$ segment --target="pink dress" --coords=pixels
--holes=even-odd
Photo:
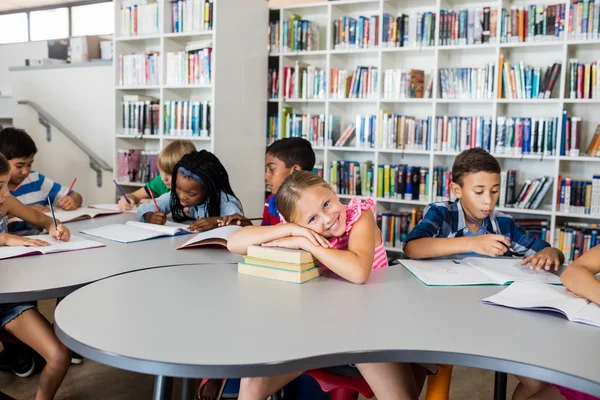
[[[369,198],[363,202],[358,198],[352,198],[348,204],[344,206],[346,210],[346,227],[345,234],[339,237],[333,238],[330,241],[334,248],[341,250],[347,250],[348,248],[349,233],[351,230],[353,225],[360,217],[363,210],[371,210],[375,215],[376,207],[374,201]],[[388,267],[388,263],[387,256],[383,240],[375,249],[372,269]]]

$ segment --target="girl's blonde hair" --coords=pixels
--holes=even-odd
[[[329,189],[331,189],[330,185],[320,177],[309,171],[295,171],[284,180],[277,193],[277,209],[285,221],[292,222],[298,201],[301,193],[312,187],[323,187]]]
[[[185,155],[196,151],[195,145],[190,140],[175,140],[165,147],[159,154],[157,158],[157,167],[167,174],[171,175],[175,166],[181,159]]]

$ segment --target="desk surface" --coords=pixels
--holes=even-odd
[[[374,270],[366,285],[354,285],[330,275],[299,285],[238,274],[234,265],[191,265],[140,271],[103,280],[77,290],[58,305],[55,315],[55,329],[60,340],[76,352],[102,363],[124,369],[157,375],[181,377],[231,377],[269,375],[356,362],[392,361],[445,363],[520,374],[600,395],[600,358],[597,350],[600,331],[596,328],[570,322],[558,315],[515,310],[482,304],[480,300],[499,291],[504,287],[426,287],[402,267]]]
[[[142,269],[173,265],[215,263],[231,263],[240,261],[241,257],[231,254],[225,249],[214,249],[203,248],[175,250],[178,245],[189,239],[190,235],[162,238],[128,244],[124,244],[83,234],[79,230],[115,223],[124,223],[129,220],[136,220],[135,214],[119,214],[108,216],[103,216],[88,220],[79,221],[66,224],[73,235],[103,243],[106,247],[46,255],[37,255],[4,260],[0,260],[0,303],[38,300],[48,298],[63,297],[79,287],[94,281],[115,275]]]

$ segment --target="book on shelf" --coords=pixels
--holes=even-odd
[[[405,240],[408,234],[423,217],[423,211],[415,207],[409,212],[397,212],[381,213],[377,215],[377,224],[382,233],[382,236],[385,246],[400,248]]]
[[[592,180],[577,180],[567,177],[559,177],[560,183],[560,192],[558,198],[558,209],[560,212],[569,213],[595,215],[600,215],[600,175],[594,175]]]
[[[419,98],[425,98],[425,73],[423,70],[411,69],[385,69],[383,76],[383,99],[388,100]]]
[[[334,50],[362,49],[369,48],[376,48],[379,44],[378,36],[379,28],[379,15],[371,16],[359,16],[357,19],[349,16],[343,16],[333,21],[332,29]]]
[[[559,128],[559,121],[558,117],[541,117],[523,118],[505,117],[497,117],[496,124],[496,134],[495,153],[509,155],[529,155],[552,156],[556,154],[557,141]]]
[[[208,101],[166,101],[163,105],[163,133],[167,136],[194,137],[207,137],[211,136],[212,120],[212,102]]]
[[[375,147],[375,140],[377,129],[377,119],[376,115],[356,115],[355,123],[349,123],[342,132],[341,127],[341,119],[338,118],[330,119],[327,142],[332,143],[334,147],[350,147],[367,149],[371,149]]]
[[[478,285],[505,285],[514,282],[528,282],[561,285],[560,277],[552,273],[544,270],[539,271],[533,270],[527,265],[519,265],[523,258],[496,258],[468,257],[461,260],[400,260],[401,264],[423,283],[429,286],[455,286]]]
[[[326,84],[327,75],[325,70],[311,65],[305,65],[296,60],[294,67],[284,67],[282,72],[283,86],[283,99],[326,99]]]
[[[330,183],[336,193],[344,195],[363,196],[367,197],[372,196],[374,189],[374,172],[372,162],[342,161],[332,161],[330,168]]]
[[[502,91],[502,97],[508,99],[533,99],[538,98],[543,99],[547,99],[551,98],[556,83],[560,76],[561,64],[557,62],[545,69],[538,67],[534,67],[527,65],[522,61],[517,62],[511,66],[510,62],[505,61],[502,65],[502,79],[503,85],[498,89]],[[504,58],[504,56],[501,52],[500,64]]]
[[[312,171],[314,174],[322,178],[324,178],[324,166],[322,163],[318,163],[313,167]]]
[[[435,34],[436,14],[433,12],[413,12],[409,14],[400,13],[397,17],[384,12],[382,24],[382,46],[386,48],[411,47],[425,47],[434,46],[435,40]]]
[[[167,52],[166,57],[166,69],[167,67],[166,81],[167,85],[210,85],[212,82],[212,48],[207,47],[199,49],[187,49],[183,51],[171,52]]]
[[[600,227],[598,224],[588,223],[583,223],[565,222],[563,227],[559,227],[554,238],[554,247],[562,251],[565,257],[565,264],[575,260],[587,251],[600,244],[600,238],[598,234]]]
[[[289,19],[282,22],[282,37],[281,39],[284,52],[289,52],[310,51],[319,50],[319,29],[313,22],[301,19],[300,15],[294,14]]]
[[[377,197],[380,198],[406,200],[412,200],[426,202],[429,198],[429,171],[427,167],[410,166],[405,164],[397,165],[392,165],[387,164],[378,166],[378,174]]]
[[[526,179],[520,189],[517,193],[517,170],[501,171],[500,195],[498,201],[500,207],[524,209],[537,209],[551,188],[554,181],[552,177],[542,177],[535,179]]]
[[[267,117],[267,145],[269,145],[275,141],[283,138],[279,131],[279,114],[269,114]]]
[[[146,86],[159,84],[159,66],[161,57],[159,52],[154,52],[150,51],[130,54],[123,54],[119,55],[119,86]]]
[[[106,246],[102,243],[84,239],[74,235],[72,235],[69,241],[57,241],[50,235],[45,235],[40,235],[28,236],[29,239],[35,239],[44,241],[51,244],[48,246],[33,247],[21,246],[4,246],[0,247],[0,259],[5,259],[23,256],[36,255],[45,255],[57,253],[82,250],[102,247]]]
[[[454,45],[473,45],[490,43],[492,44],[496,43],[497,21],[498,10],[487,7],[481,7],[479,8],[462,8],[459,10],[440,10],[440,18],[439,41],[439,46]]]
[[[120,36],[136,36],[153,35],[159,33],[159,3],[153,0],[143,0],[139,1],[122,1],[120,10],[121,24]]]
[[[158,98],[150,96],[136,95],[124,95],[122,104],[123,108],[122,133],[124,135],[142,136],[147,135],[158,135],[160,107]]]
[[[227,242],[231,236],[242,228],[242,226],[232,225],[215,228],[207,231],[198,233],[188,240],[175,248],[178,250],[188,248],[210,245],[221,246],[227,248]]]
[[[411,151],[420,151],[429,150],[429,146],[431,133],[431,117],[424,119],[418,119],[412,116],[398,115],[385,110],[380,110],[378,145],[379,149],[397,149]]]
[[[117,179],[119,182],[138,183],[145,183],[150,181],[158,175],[158,169],[156,161],[158,153],[157,151],[146,151],[138,149],[118,149],[117,166]]]
[[[213,0],[170,0],[171,24],[171,32],[175,33],[188,32],[199,32],[213,29],[213,19],[214,7]]]
[[[271,21],[269,24],[268,34],[269,38],[268,47],[269,54],[275,55],[279,54],[281,46],[281,24],[279,20]]]
[[[437,116],[433,130],[433,142],[432,146],[434,151],[449,152],[461,152],[468,149],[476,147],[480,147],[490,152],[492,125],[492,118],[479,116],[473,117],[447,116]]]
[[[278,68],[269,68],[268,83],[268,99],[279,99],[279,72]]]
[[[189,225],[182,224],[169,221],[164,225],[159,225],[136,221],[128,221],[124,224],[111,224],[95,228],[86,229],[79,232],[101,238],[126,244],[141,241],[163,237],[168,237],[194,233],[188,230]]]
[[[499,293],[481,300],[485,304],[495,305],[518,309],[532,311],[556,312],[562,314],[570,321],[600,327],[600,306],[583,298],[577,298],[567,292],[567,289],[561,286],[556,286],[546,285],[542,283],[520,282],[516,282],[511,285]]]
[[[314,146],[325,146],[325,114],[320,114],[313,115],[311,114],[299,114],[293,113],[291,108],[287,107],[283,107],[283,137],[301,137],[309,141]]]
[[[555,41],[564,39],[565,29],[565,3],[552,5],[534,4],[523,6],[513,6],[509,9],[505,8],[502,9],[500,25],[500,43],[517,43],[532,42]]]
[[[348,70],[335,68],[331,69],[330,74],[330,98],[335,99],[374,99],[378,96],[379,78],[379,71],[377,67],[357,66],[355,70],[350,74]]]
[[[451,190],[451,185],[450,185],[452,176],[451,171],[446,169],[442,167],[435,167],[433,171],[432,181],[432,185],[433,195],[429,197],[433,200],[431,201],[438,202],[455,201],[455,198]]]
[[[600,77],[598,73],[598,60],[594,61],[588,64],[579,63],[577,58],[569,58],[569,65],[568,86],[567,88],[570,99],[600,99]]]
[[[311,253],[301,250],[286,249],[273,247],[249,246],[243,262],[238,263],[238,273],[294,283],[303,283],[320,276],[321,272],[318,262]]]
[[[547,219],[537,218],[521,218],[519,219],[513,219],[514,223],[528,234],[536,239],[541,240],[548,242],[550,241],[550,224]]]
[[[600,123],[596,128],[591,140],[590,140],[589,144],[585,153],[587,156],[594,157],[600,157]]]
[[[574,40],[597,40],[600,36],[600,4],[598,1],[580,0],[571,0],[569,7],[569,39]]]
[[[495,63],[488,63],[485,67],[479,68],[439,68],[439,80],[441,99],[466,99],[475,100],[492,99],[495,91],[495,83],[494,79]]]
[[[562,134],[560,152],[560,156],[569,156],[576,157],[580,155],[581,148],[581,140],[582,120],[581,118],[568,115],[568,111],[564,108],[562,116]]]
[[[498,207],[505,207],[510,206],[515,202],[516,188],[516,183],[517,179],[516,176],[517,170],[501,170],[500,194],[498,200]]]

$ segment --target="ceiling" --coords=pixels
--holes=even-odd
[[[65,4],[76,2],[82,0],[0,0],[0,12],[15,11],[22,9],[27,9],[32,8],[49,6],[58,5],[67,5]]]

